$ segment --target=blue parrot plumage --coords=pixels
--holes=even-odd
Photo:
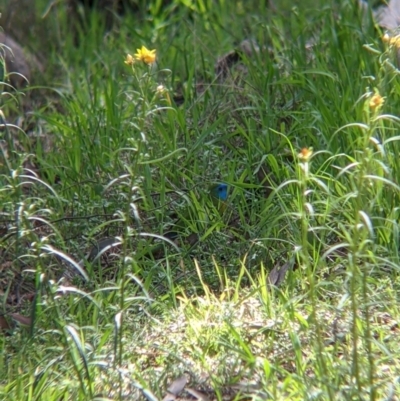
[[[228,197],[228,185],[225,183],[219,183],[212,186],[211,187],[210,192],[212,196],[220,201],[226,201]]]

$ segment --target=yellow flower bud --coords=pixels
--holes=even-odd
[[[127,54],[126,58],[124,62],[125,64],[129,65],[133,65],[135,61],[134,57],[130,54]]]

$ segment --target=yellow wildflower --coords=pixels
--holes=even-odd
[[[130,54],[127,54],[126,58],[124,62],[125,64],[129,65],[133,65],[135,61],[134,57]]]
[[[313,153],[313,148],[311,147],[309,148],[302,148],[299,154],[298,153],[298,157],[301,161],[306,162],[310,159]]]
[[[375,93],[371,98],[369,101],[369,108],[373,111],[377,110],[377,109],[381,108],[384,103],[385,99],[378,93]]]
[[[136,60],[142,61],[147,64],[152,64],[155,62],[156,58],[156,50],[149,50],[144,46],[142,46],[141,49],[137,49],[137,53],[133,56],[137,59]]]
[[[382,41],[389,44],[390,45],[396,47],[398,50],[400,47],[400,35],[390,36],[386,33],[382,38]]]

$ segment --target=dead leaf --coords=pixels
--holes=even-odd
[[[176,396],[180,393],[181,393],[188,381],[186,375],[183,375],[178,378],[179,379],[174,380],[170,386],[168,387],[167,391],[172,394]]]
[[[32,319],[29,317],[24,316],[19,314],[20,313],[13,313],[9,315],[15,320],[23,325],[27,326],[31,326],[32,322]]]
[[[177,397],[175,395],[168,393],[167,393],[162,400],[163,401],[175,401]]]
[[[27,293],[23,295],[23,298],[30,302],[32,302],[34,299],[36,295],[36,293],[34,292],[29,292],[31,293]]]
[[[277,287],[284,281],[287,271],[292,268],[293,264],[293,259],[291,259],[282,266],[279,265],[279,264],[274,267],[269,274],[267,279],[269,286],[275,286]]]
[[[11,329],[11,327],[8,322],[4,316],[0,316],[0,331],[3,331]]]
[[[187,377],[186,375],[182,375],[171,383],[167,390],[167,394],[164,397],[162,401],[175,401],[177,397],[182,391],[185,387],[185,386],[188,381]]]
[[[194,389],[190,388],[186,388],[186,391],[194,397],[199,400],[204,401],[210,401],[210,399],[203,393]]]

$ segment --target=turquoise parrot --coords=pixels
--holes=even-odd
[[[218,201],[219,202],[224,202],[227,200],[228,196],[228,185],[225,183],[217,183],[219,184],[215,184],[210,187],[210,194],[212,195],[213,199]]]

